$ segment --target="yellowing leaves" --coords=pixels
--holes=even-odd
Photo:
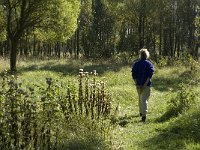
[[[80,2],[77,0],[72,1],[70,0],[56,0],[56,3],[54,0],[54,5],[51,5],[51,9],[48,15],[44,20],[42,25],[42,29],[41,27],[35,29],[34,33],[39,40],[46,41],[64,41],[70,37],[72,36],[72,35],[75,31],[77,27],[77,19],[79,15],[80,11]]]

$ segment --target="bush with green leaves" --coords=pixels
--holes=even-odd
[[[59,81],[54,80],[51,78],[46,78],[46,86],[39,86],[34,84],[30,87],[23,87],[22,83],[19,83],[18,79],[14,76],[9,76],[6,72],[2,73],[2,80],[0,88],[0,148],[5,150],[10,149],[65,149],[66,147],[70,147],[71,140],[80,137],[82,142],[87,142],[87,138],[89,134],[95,134],[97,140],[102,141],[100,147],[105,147],[104,139],[108,134],[110,128],[108,119],[111,109],[111,96],[109,92],[105,87],[105,83],[97,79],[94,75],[90,81],[89,73],[81,71],[77,81],[69,81],[67,85]]]
[[[197,72],[199,69],[200,71],[200,69],[198,61],[195,60],[190,54],[186,54],[182,59],[183,65],[190,69],[191,73],[193,73],[193,74]]]
[[[190,89],[187,87],[183,85],[181,85],[180,89],[176,96],[170,99],[168,109],[168,113],[172,116],[178,116],[178,115],[183,113],[189,110],[191,107],[195,102],[196,96],[194,92]]]
[[[163,67],[168,65],[168,58],[166,57],[160,57],[158,60],[157,66],[158,65],[159,67]]]
[[[116,63],[130,64],[134,63],[132,62],[137,59],[137,56],[135,56],[129,53],[125,52],[120,52],[122,53],[119,53],[115,55],[112,56],[113,61]]]
[[[178,117],[180,114],[184,114],[188,112],[191,108],[193,108],[198,98],[197,94],[195,93],[193,89],[191,89],[189,85],[187,86],[183,84],[181,84],[178,92],[174,94],[170,94],[167,108],[166,112],[157,120],[160,122],[165,121],[170,119],[174,117]]]

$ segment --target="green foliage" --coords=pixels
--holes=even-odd
[[[37,85],[32,85],[26,88],[16,80],[18,80],[15,76],[9,76],[6,71],[2,73],[2,80],[0,90],[0,123],[1,127],[0,132],[0,147],[4,149],[59,149],[67,145],[70,146],[71,140],[79,138],[79,142],[88,146],[92,144],[88,137],[92,134],[97,138],[92,140],[101,143],[98,147],[106,147],[104,141],[110,129],[108,120],[105,119],[110,115],[111,107],[111,96],[105,87],[105,83],[101,81],[96,81],[95,76],[91,82],[89,79],[89,73],[81,71],[77,82],[75,81],[71,83],[69,82],[66,87],[65,84],[50,78],[46,78],[46,87]],[[92,131],[88,130],[92,129]]]
[[[158,66],[161,67],[167,66],[168,62],[168,58],[166,57],[160,57],[157,63]]]
[[[61,145],[58,149],[77,150],[87,149],[89,150],[100,149],[104,149],[106,150],[110,148],[110,144],[109,141],[105,141],[111,136],[106,134],[110,134],[111,126],[106,122],[102,122],[96,123],[92,121],[92,122],[87,119],[78,117],[79,116],[74,116],[66,126],[65,125],[66,135],[65,133],[61,134],[61,139],[63,139],[63,145]],[[64,138],[65,136],[65,140]]]
[[[170,99],[168,109],[165,115],[167,114],[168,115],[173,117],[174,116],[178,116],[178,115],[188,111],[195,103],[196,98],[197,98],[195,93],[190,89],[189,89],[187,85],[187,87],[183,85],[181,85],[180,90],[175,97],[174,97]]]
[[[91,121],[91,111],[89,117],[86,117],[85,105],[83,108],[83,117],[79,116],[80,110],[78,107],[77,111],[72,113],[78,115],[71,115],[66,113],[67,119],[60,108],[60,113],[54,112],[56,114],[61,114],[55,121],[59,124],[57,149],[107,149],[147,150],[164,149],[198,149],[200,145],[199,139],[200,135],[199,104],[199,92],[200,88],[199,81],[199,75],[191,75],[189,66],[186,69],[181,60],[181,65],[161,67],[156,67],[156,71],[153,77],[153,85],[149,102],[149,111],[147,115],[147,122],[144,124],[139,122],[140,118],[138,112],[138,99],[136,90],[131,77],[131,66],[110,62],[109,60],[101,62],[94,62],[83,60],[49,60],[42,61],[35,60],[30,60],[19,62],[19,72],[17,81],[23,83],[22,88],[29,91],[29,87],[34,87],[34,92],[37,98],[31,98],[41,102],[41,97],[45,97],[46,101],[52,97],[46,93],[51,93],[51,90],[47,90],[48,86],[45,82],[44,77],[52,77],[53,80],[48,79],[48,83],[52,83],[51,88],[53,94],[57,93],[56,86],[61,86],[60,91],[60,95],[67,96],[68,86],[69,84],[70,94],[76,93],[76,103],[78,106],[79,84],[80,77],[77,77],[77,68],[82,68],[89,71],[96,69],[100,76],[95,76],[96,82],[101,79],[101,76],[105,77],[104,82],[106,79],[106,86],[112,94],[112,112],[116,107],[116,112],[117,112],[114,126],[111,126],[106,122],[110,120],[102,120],[95,119]],[[168,120],[165,118],[164,122],[157,122],[168,110],[169,100],[176,97],[181,97],[177,96],[181,91],[179,86],[181,82],[186,87],[188,87],[187,92],[191,89],[191,93],[195,92],[195,106],[191,105],[191,108],[178,116]],[[38,130],[45,124],[38,115],[37,119],[38,123]],[[83,83],[82,85],[83,97],[85,94],[85,87],[86,75],[84,75],[82,79]],[[56,132],[52,132],[51,136],[52,144],[55,140]],[[47,111],[43,114],[39,114],[47,118]],[[90,76],[90,84],[94,82],[91,80],[94,76]],[[31,84],[33,83],[37,83],[38,87]],[[51,127],[51,131],[55,131],[57,130]],[[51,119],[52,125],[56,124]],[[47,132],[48,126],[44,126]],[[65,121],[59,122],[60,118]],[[26,89],[23,85],[28,85]],[[99,118],[96,114],[94,118]],[[111,133],[111,138],[110,135],[105,133]],[[53,114],[51,118],[55,118]],[[108,135],[108,139],[104,137]],[[113,147],[109,147],[111,143]],[[194,84],[189,84],[194,81]],[[41,108],[42,105],[37,105]]]
[[[4,12],[3,9],[4,9],[2,5],[0,5],[0,41],[5,41],[6,39],[6,33],[5,28],[6,30],[5,26],[6,22],[5,16],[6,17]]]
[[[183,66],[190,70],[191,75],[196,75],[200,69],[199,62],[194,59],[190,54],[186,53],[180,58],[176,58],[164,57],[159,57],[157,60],[157,62],[155,62],[158,67],[174,66],[180,67]]]
[[[195,23],[196,31],[195,35],[196,37],[200,37],[200,16],[197,16],[195,19]],[[200,41],[196,41],[199,42],[200,42]]]
[[[198,150],[200,145],[199,141],[200,139],[200,132],[199,128],[200,122],[199,116],[200,118],[200,114],[198,109],[190,111],[186,114],[181,116],[175,120],[174,120],[171,122],[165,127],[160,128],[160,132],[157,133],[160,133],[154,136],[154,137],[147,140],[144,145],[144,150],[147,146],[149,150],[160,149],[181,149],[194,150]]]
[[[184,58],[183,60],[182,58],[183,64],[184,65],[188,68],[190,69],[190,73],[193,75],[196,75],[200,70],[199,62],[195,60],[194,59],[191,55],[186,55]]]
[[[41,41],[60,42],[66,41],[70,37],[72,36],[77,27],[77,20],[80,10],[79,11],[80,1],[76,0],[73,1],[69,0],[34,0],[36,1],[28,0],[24,1],[24,0],[15,1],[11,0],[6,0],[0,6],[4,7],[3,14],[5,14],[4,21],[6,23],[5,27],[7,39],[10,43],[10,45],[8,48],[10,51],[10,69],[15,72],[16,70],[17,54],[20,41],[26,35],[26,41],[28,36],[32,33],[34,37],[34,43],[37,38]],[[1,7],[0,8],[1,13]]]
[[[133,61],[137,58],[129,53],[125,52],[120,52],[122,53],[115,54],[112,58],[114,62],[119,63],[128,64],[132,64],[133,62]]]
[[[55,41],[53,42],[61,41],[61,42],[65,41],[74,34],[75,31],[77,27],[77,20],[80,10],[80,2],[77,0],[73,1],[69,1],[57,0],[56,1],[52,3],[52,5],[49,4],[50,6],[48,14],[45,15],[47,15],[44,19],[40,24],[38,28],[37,26],[33,31],[33,34],[35,34],[37,39],[41,41]]]
[[[93,4],[91,8],[92,11],[88,11],[89,14],[89,12],[93,15],[91,16],[87,15],[88,19],[88,23],[90,23],[90,27],[86,36],[87,36],[87,42],[89,43],[83,43],[84,45],[85,55],[86,57],[101,58],[110,58],[114,52],[113,50],[117,45],[119,41],[119,34],[120,28],[122,24],[121,19],[119,14],[121,13],[120,8],[122,8],[118,4],[118,2],[114,2],[101,0],[97,0],[92,3]],[[86,42],[85,35],[84,36],[84,42]]]

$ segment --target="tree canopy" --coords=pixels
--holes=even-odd
[[[150,50],[152,56],[156,58],[161,57],[181,57],[187,53],[196,58],[198,57],[199,43],[199,34],[200,0],[135,0],[83,0],[80,1],[76,0],[16,0],[1,0],[0,13],[0,55],[7,57],[10,53],[11,61],[11,71],[16,69],[15,58],[17,54],[21,55],[32,56],[51,57],[49,56],[64,57],[69,56],[76,59],[82,56],[88,58],[109,58],[119,53],[127,53],[131,55],[137,54],[139,49],[145,47]],[[18,49],[13,50],[16,46]]]
[[[4,0],[1,4],[1,9],[2,15],[7,17],[1,17],[0,19],[4,22],[7,33],[7,38],[10,45],[8,49],[10,49],[11,70],[16,70],[16,62],[17,48],[19,41],[25,33],[28,34],[35,33],[38,39],[42,40],[61,41],[65,40],[71,36],[75,30],[77,26],[77,20],[79,12],[79,0],[47,0],[49,1],[43,0]]]

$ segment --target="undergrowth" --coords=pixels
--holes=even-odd
[[[182,84],[180,87],[179,91],[174,95],[176,96],[172,96],[168,102],[167,110],[166,111],[161,118],[157,119],[160,121],[165,121],[173,117],[176,117],[181,114],[186,113],[194,106],[197,100],[197,96],[195,92],[190,88],[189,88]]]
[[[107,90],[103,81],[99,80],[95,77],[96,72],[92,76],[88,72],[84,72],[81,68],[78,79],[75,81],[69,81],[66,86],[62,81],[57,81],[52,78],[46,78],[46,86],[42,86],[35,84],[28,87],[24,86],[17,77],[8,75],[6,71],[2,73],[2,80],[0,88],[0,127],[1,125],[0,134],[0,148],[5,150],[10,149],[72,149],[76,144],[72,142],[75,138],[82,146],[79,149],[84,146],[92,149],[95,146],[105,149],[109,148],[108,142],[106,143],[107,136],[109,136],[110,129],[109,120],[108,120],[111,110],[111,96],[108,90]],[[91,76],[91,81],[89,76]],[[77,147],[73,149],[78,149]]]
[[[121,149],[130,150],[146,149],[150,150],[161,149],[197,149],[200,147],[199,138],[199,111],[198,111],[200,99],[198,94],[200,90],[199,63],[188,57],[182,60],[178,59],[173,61],[167,58],[162,58],[159,63],[154,62],[156,71],[153,77],[153,85],[149,103],[149,111],[147,115],[147,122],[144,124],[139,122],[137,93],[134,86],[131,76],[131,56],[126,61],[126,55],[119,56],[116,59],[119,63],[114,63],[111,61],[102,62],[82,61],[54,60],[38,62],[19,62],[19,69],[17,74],[19,77],[17,80],[18,88],[28,93],[29,97],[25,98],[25,95],[21,94],[21,100],[17,100],[15,105],[17,109],[12,109],[18,112],[17,122],[9,123],[13,119],[17,117],[11,115],[9,108],[4,118],[8,118],[0,132],[9,132],[17,130],[14,125],[18,123],[19,145],[25,146],[24,141],[28,143],[30,142],[29,146],[35,146],[33,141],[37,138],[37,145],[42,147],[42,143],[48,143],[50,134],[50,144],[51,148],[64,149],[112,149],[117,150]],[[97,70],[100,77],[95,77],[96,88],[95,93],[98,100],[98,85],[99,87],[99,94],[106,92],[107,96],[112,95],[112,112],[117,112],[111,117],[114,125],[110,125],[110,115],[106,116],[102,111],[103,103],[97,103],[94,107],[94,117],[90,107],[94,104],[81,101],[87,97],[91,100],[91,95],[94,83],[93,76],[87,84],[87,73],[81,73],[77,79],[77,71],[79,67],[90,71]],[[22,121],[28,119],[29,110],[32,110],[32,121],[28,121],[23,125]],[[34,106],[37,106],[36,115],[34,119]],[[0,96],[1,102],[6,96],[1,94]],[[7,138],[16,136],[10,134]],[[27,138],[22,135],[32,135]],[[1,108],[6,104],[0,103]],[[36,121],[36,127],[34,127],[34,120]],[[7,122],[13,127],[7,126]],[[22,103],[19,108],[18,102]],[[5,145],[10,143],[2,142]],[[1,111],[0,118],[3,116]],[[47,88],[50,84],[50,90]],[[86,88],[88,84],[88,90],[87,92]],[[102,88],[106,90],[101,92]],[[107,93],[107,87],[110,91]],[[28,130],[31,126],[31,132]],[[33,105],[36,101],[37,105]],[[99,111],[101,115],[98,117]]]

